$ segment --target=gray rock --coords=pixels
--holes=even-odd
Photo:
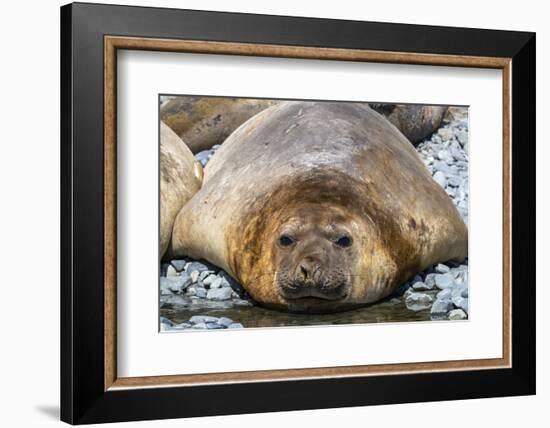
[[[228,274],[224,271],[220,271],[218,275],[224,278],[230,286],[241,298],[247,296],[247,294],[243,287]]]
[[[454,175],[450,175],[447,177],[447,181],[449,185],[455,187],[459,187],[461,184],[463,180],[461,177]]]
[[[453,157],[449,151],[445,150],[440,150],[437,155],[439,159],[449,164],[454,160]]]
[[[210,288],[210,285],[218,278],[217,276],[213,274],[209,274],[207,277],[202,280],[202,284],[207,288]]]
[[[417,281],[419,282],[415,282],[412,286],[412,289],[415,291],[425,291],[433,289],[433,286],[431,287],[421,281]]]
[[[218,288],[216,289],[212,289],[208,290],[207,295],[207,299],[218,301],[222,301],[231,299],[231,292],[232,292],[231,288]]]
[[[162,324],[170,326],[174,326],[176,324],[167,318],[165,317],[160,316],[160,322],[161,326]]]
[[[198,280],[201,281],[202,281],[215,272],[209,270],[207,271],[200,272]]]
[[[426,276],[424,282],[429,289],[433,289],[435,286],[435,279],[437,275],[438,274],[430,273]]]
[[[194,329],[201,329],[203,330],[208,328],[206,323],[202,322],[200,323],[195,324],[191,327]]]
[[[182,330],[192,328],[192,324],[184,322],[185,323],[181,323],[174,326],[174,329],[177,329]]]
[[[433,300],[432,297],[427,294],[423,293],[415,293],[413,292],[408,295],[405,300],[405,304],[408,309],[416,312],[427,309],[431,306]]]
[[[468,135],[467,131],[463,130],[458,130],[455,135],[459,143],[463,146],[468,142]]]
[[[461,309],[454,309],[450,311],[447,316],[449,320],[463,320],[468,318],[468,315]]]
[[[435,266],[435,271],[439,273],[447,273],[451,270],[450,269],[447,265],[443,264],[437,264],[439,265]]]
[[[178,273],[176,269],[171,265],[169,265],[166,272],[166,277],[174,277],[178,276]]]
[[[194,158],[199,161],[200,161],[203,167],[205,167],[209,159],[210,150],[203,150],[194,155]]]
[[[200,298],[206,298],[207,294],[207,292],[205,288],[201,287],[198,287],[197,286],[195,295]]]
[[[173,293],[170,288],[169,286],[169,282],[167,280],[166,282],[166,277],[160,277],[160,290],[161,296],[163,296],[172,295]]]
[[[445,188],[447,184],[447,180],[445,175],[442,171],[438,171],[433,175],[433,179],[442,187]]]
[[[216,279],[210,283],[210,289],[217,289],[221,287],[222,285],[222,278],[220,277],[216,277]]]
[[[442,274],[436,275],[435,280],[435,284],[437,288],[442,289],[453,287],[455,283],[454,282],[454,278],[452,274],[450,273],[444,273],[446,274]]]
[[[225,317],[220,317],[217,322],[221,325],[225,327],[227,327],[235,322],[229,318]]]
[[[218,318],[216,317],[204,315],[194,315],[196,316],[192,316],[189,320],[190,323],[195,324],[203,323],[216,322],[218,321]]]
[[[171,260],[171,264],[176,271],[179,272],[183,271],[187,263],[185,260],[179,259],[173,259],[175,260]]]
[[[434,162],[434,170],[436,171],[440,171],[446,174],[449,173],[451,173],[451,169],[450,168],[446,163],[439,160],[435,161]]]
[[[452,310],[453,309],[453,305],[450,299],[442,299],[438,298],[434,303],[431,308],[430,312],[432,316],[446,316],[448,312]]]
[[[234,298],[231,303],[234,305],[239,306],[249,306],[247,307],[254,306],[254,305],[251,301],[244,299],[240,299]]]
[[[190,277],[193,284],[198,282],[198,280],[200,273],[199,271],[193,271],[190,273]]]
[[[196,294],[196,287],[192,286],[188,287],[185,293],[188,296],[195,296]]]
[[[461,297],[457,297],[452,299],[452,301],[455,306],[463,310],[467,313],[469,313],[469,299],[467,298]]]
[[[161,293],[167,289],[174,293],[179,293],[185,290],[191,283],[191,278],[187,274],[183,273],[181,276],[169,277],[160,277],[160,283]]]
[[[436,298],[438,299],[447,300],[451,300],[452,298],[452,289],[450,288],[446,288],[448,289],[444,289],[437,293]]]
[[[240,328],[244,328],[244,326],[240,323],[235,323],[231,324],[226,328],[231,329]]]
[[[438,133],[443,141],[451,140],[452,139],[454,135],[453,134],[452,129],[451,129],[447,127],[442,127],[444,128],[439,128]]]
[[[190,274],[195,271],[201,272],[210,270],[210,268],[206,265],[200,262],[194,261],[190,263],[189,263],[186,268],[186,272]]]
[[[160,308],[171,308],[179,310],[189,307],[189,299],[181,295],[177,294],[173,294],[172,293],[168,295],[162,295],[161,293],[160,300]]]
[[[207,323],[206,322],[207,329],[221,329],[225,328],[224,326],[218,323],[214,323],[211,322]]]

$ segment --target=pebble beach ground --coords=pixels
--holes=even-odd
[[[449,264],[438,264],[418,274],[400,287],[392,296],[367,308],[349,313],[313,316],[279,314],[257,307],[238,283],[222,270],[205,262],[188,259],[177,259],[161,265],[160,288],[160,331],[218,330],[262,326],[333,324],[351,322],[393,322],[419,320],[463,320],[468,318],[469,310],[468,275],[468,260],[459,265]],[[468,174],[468,108],[451,107],[438,130],[416,147],[418,155],[432,174],[434,180],[443,187],[456,206],[464,221],[468,224],[469,179]],[[208,150],[197,153],[194,157],[205,166],[220,146],[215,146]],[[254,317],[263,320],[256,323]]]

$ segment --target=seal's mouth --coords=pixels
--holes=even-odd
[[[282,285],[280,287],[280,293],[285,300],[296,302],[300,301],[305,303],[309,303],[344,300],[348,294],[346,283],[340,283],[335,285],[327,284],[317,284],[310,282],[302,282],[298,283],[294,282],[294,283]]]

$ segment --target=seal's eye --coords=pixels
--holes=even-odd
[[[337,245],[341,247],[349,247],[352,245],[352,241],[351,237],[346,236],[342,236],[344,237],[340,237],[336,242],[336,246]]]
[[[290,246],[294,243],[294,239],[287,235],[282,235],[279,239],[279,244],[282,246],[286,247]]]

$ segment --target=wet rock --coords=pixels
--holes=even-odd
[[[220,271],[218,275],[225,279],[232,289],[242,298],[246,297],[247,295],[246,291],[244,289],[241,284],[236,281],[228,274],[224,271]]]
[[[196,287],[192,286],[188,287],[185,293],[188,296],[195,296],[196,294]]]
[[[196,316],[192,316],[189,320],[190,323],[195,324],[201,323],[216,322],[218,321],[218,318],[216,317],[205,315],[194,315]]]
[[[160,316],[160,324],[163,325],[163,324],[169,326],[173,326],[176,324],[167,318],[165,317]]]
[[[433,300],[432,297],[427,294],[421,293],[415,293],[413,292],[408,295],[405,300],[405,304],[408,309],[416,312],[430,308]]]
[[[449,312],[447,317],[448,317],[449,320],[463,320],[468,318],[468,315],[461,309],[454,309]]]
[[[201,322],[196,324],[195,323],[192,327],[193,329],[197,329],[204,330],[208,328],[206,323],[205,322]]]
[[[160,295],[160,308],[172,308],[177,310],[181,310],[189,307],[190,302],[188,298],[181,295],[170,293],[172,294],[166,295]]]
[[[225,317],[220,317],[217,322],[219,324],[225,327],[227,327],[235,322],[229,318]]]
[[[469,312],[469,299],[467,298],[461,297],[457,297],[452,299],[452,301],[455,306],[463,310],[467,313]]]
[[[216,322],[208,322],[210,323],[206,323],[207,329],[221,329],[226,328],[223,325],[219,324]]]
[[[183,330],[187,329],[192,328],[192,324],[183,322],[185,323],[181,323],[174,326],[173,329],[179,330]]]
[[[231,288],[219,288],[215,289],[212,289],[208,290],[207,295],[207,299],[212,300],[218,301],[222,301],[231,299]]]
[[[231,324],[226,328],[231,329],[240,328],[244,328],[244,326],[240,323],[235,323]]]
[[[432,317],[441,317],[446,316],[449,311],[453,309],[453,305],[450,299],[442,299],[438,298],[434,303],[431,308],[430,313]]]
[[[207,294],[207,292],[205,288],[201,287],[198,287],[197,286],[195,295],[200,298],[206,298]]]

